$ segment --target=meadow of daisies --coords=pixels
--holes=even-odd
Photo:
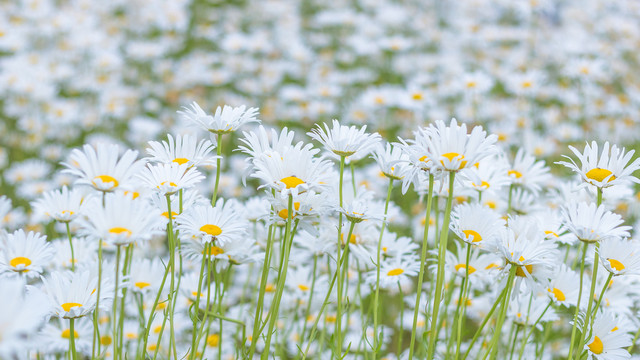
[[[185,0],[19,0],[0,3],[0,359],[482,359],[640,359],[640,237],[640,159],[634,149],[640,149],[640,3],[630,0],[454,1]]]

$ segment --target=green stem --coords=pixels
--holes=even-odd
[[[71,359],[74,360],[77,358],[75,343],[75,339],[74,318],[68,320],[70,320],[70,331],[69,344],[70,348],[69,350]]]
[[[70,247],[71,255],[71,271],[75,271],[75,260],[73,243],[71,234],[69,222],[65,222],[68,239]]]
[[[590,322],[591,318],[591,314],[597,278],[597,274],[599,259],[599,249],[600,243],[596,243],[591,284],[590,291],[590,295],[588,299],[588,305],[584,325],[580,339],[579,345],[577,350],[576,355],[579,358],[582,352],[587,335],[591,333],[591,326]],[[606,290],[606,283],[605,288]]]
[[[509,188],[508,199],[508,206],[506,214],[508,215],[510,213],[512,204],[512,195],[514,187],[514,184],[511,184]]]
[[[101,350],[101,346],[99,324],[99,310],[101,290],[102,278],[102,257],[103,253],[102,248],[103,248],[102,244],[103,240],[99,238],[98,255],[98,283],[96,295],[96,306],[93,315],[93,320],[94,330],[92,342],[92,358],[96,358],[100,354]],[[103,207],[104,205],[104,193],[103,195]],[[96,352],[96,347],[97,349],[97,355]]]
[[[112,310],[112,322],[113,334],[112,338],[113,348],[113,356],[114,360],[118,358],[119,353],[117,347],[118,342],[117,331],[117,312],[119,277],[119,269],[121,254],[121,245],[116,245],[117,250],[116,251],[115,277],[114,297],[113,301]]]
[[[377,353],[379,349],[378,346],[378,315],[379,311],[378,307],[379,303],[380,285],[379,287],[380,279],[380,269],[382,241],[387,221],[388,208],[390,200],[393,184],[393,179],[390,178],[388,184],[383,221],[381,227],[380,235],[378,241],[377,251],[376,266],[376,284],[373,307],[374,327],[374,353],[378,354]],[[413,337],[412,342],[413,344]]]
[[[628,352],[631,353],[635,346],[635,344],[637,340],[640,335],[640,327],[636,332],[633,339],[632,343],[627,349]]]
[[[425,221],[420,262],[420,268],[417,285],[417,292],[414,310],[411,338],[409,352],[409,360],[413,358],[418,315],[420,310],[420,306],[421,294],[423,286],[425,265],[428,246],[428,235],[430,218],[432,205],[433,196],[434,175],[429,173],[429,183],[428,188]],[[377,337],[377,333],[373,334],[378,338]],[[374,312],[375,317],[376,312]],[[376,307],[375,311],[377,311]]]
[[[522,326],[518,325],[516,325],[515,334],[513,339],[511,348],[510,353],[509,360],[512,360],[519,333],[521,329]]]
[[[204,271],[205,265],[210,254],[211,242],[206,242],[205,244],[204,251],[201,263],[197,291],[194,308],[191,348],[189,359],[195,359],[197,346],[196,341],[198,330],[197,332],[198,327],[197,326],[199,318],[199,305],[201,294],[202,285],[204,276]]]
[[[166,265],[164,275],[152,306],[149,318],[147,321],[145,330],[142,353],[146,354],[147,350],[148,338],[150,333],[150,329],[158,303],[168,275],[170,267]]]
[[[340,354],[335,354],[339,360],[342,356],[342,341],[341,334],[342,322],[341,324],[342,316],[342,285],[341,266],[337,266],[336,271],[338,280],[337,289],[337,309],[335,327],[334,331],[336,344],[335,346],[336,350]],[[342,209],[343,203],[343,182],[344,174],[345,156],[341,156],[340,163],[339,186],[339,205]],[[343,215],[340,211],[339,216],[338,228],[337,247],[337,255],[338,263],[341,263],[342,233],[342,223]]]
[[[217,147],[216,145],[217,150],[216,169],[216,174],[214,190],[212,197],[211,204],[212,206],[216,206],[215,205],[217,198],[219,183],[221,171],[221,165],[222,143],[222,136],[221,134],[217,134]]]
[[[491,359],[493,360],[497,357],[501,331],[507,312],[513,286],[513,282],[515,277],[517,266],[511,264],[511,267],[508,279],[506,285],[505,284],[507,290],[506,295],[502,302],[500,313],[496,325],[496,329],[493,336],[484,358],[491,353]]]
[[[458,318],[457,336],[456,349],[456,354],[455,358],[458,359],[459,358],[461,342],[462,334],[462,324],[466,310],[467,297],[468,289],[470,288],[469,283],[469,266],[471,250],[471,244],[467,243],[466,259],[465,266],[466,267],[465,272],[464,284],[463,289],[460,293],[464,294],[461,300],[462,304],[462,309],[458,314],[457,312]]]
[[[433,304],[433,312],[431,324],[431,331],[428,350],[428,360],[432,360],[435,353],[435,348],[437,341],[437,330],[433,327],[438,325],[438,316],[443,290],[445,257],[448,239],[450,216],[454,191],[455,172],[449,172],[449,190],[442,227],[438,251],[438,261],[437,276],[435,292],[435,296]]]
[[[403,327],[404,307],[404,294],[401,287],[399,280],[397,284],[398,286],[399,295],[400,311],[400,318],[399,327],[397,331],[398,335],[397,350],[397,357],[400,358],[401,356],[403,340],[403,335],[404,331]]]
[[[304,325],[303,326],[303,330],[301,334],[300,339],[298,343],[300,348],[307,330],[308,318],[310,313],[311,305],[315,288],[316,281],[317,275],[316,277],[318,257],[315,253],[314,255],[314,259],[312,275],[312,282],[310,290],[309,297],[303,320]]]
[[[121,352],[123,348],[124,338],[124,331],[123,331],[125,315],[125,303],[128,292],[128,288],[124,287],[120,306],[119,331],[118,329],[119,339],[113,339],[119,341],[119,348]],[[130,273],[130,269],[132,260],[133,246],[133,242],[126,247],[125,253],[125,260],[122,272],[123,279]]]
[[[474,335],[462,359],[465,360],[468,356],[472,350],[473,346],[481,334],[483,329],[490,319],[497,308],[498,304],[502,302],[503,298],[506,294],[506,286],[501,292],[498,297],[494,302],[492,307],[483,320],[481,324]]]
[[[576,334],[578,318],[580,306],[582,295],[583,285],[584,267],[586,256],[586,252],[588,247],[588,243],[583,243],[583,248],[580,265],[580,276],[578,298],[576,308],[574,313],[573,322],[569,352],[567,360],[571,360],[573,352],[575,338]]]
[[[532,334],[536,328],[537,325],[551,306],[553,303],[553,301],[550,301],[549,303],[538,318],[537,319],[532,326],[530,330],[523,339],[520,350],[518,360],[521,360],[522,356],[523,356],[526,344],[529,338]]]

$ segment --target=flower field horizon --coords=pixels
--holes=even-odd
[[[193,0],[159,1],[22,0],[0,3],[0,295],[0,359],[410,359],[577,359],[639,359],[640,315],[640,156],[640,3],[633,1],[441,1]]]

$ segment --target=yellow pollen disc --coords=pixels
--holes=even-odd
[[[117,180],[111,176],[107,175],[101,175],[94,177],[94,179],[92,182],[95,186],[96,184],[95,180],[97,179],[101,181],[103,183],[112,183],[111,189],[118,187],[119,184]]]
[[[77,303],[65,303],[61,305],[61,306],[65,312],[69,312],[71,308],[76,307],[80,307],[84,305]]]
[[[552,236],[557,238],[558,237],[560,236],[556,233],[552,231],[548,230],[547,230],[543,232],[547,235],[552,235]]]
[[[153,332],[157,334],[158,332],[159,334],[162,329],[162,327],[163,326],[160,325],[156,326],[153,330]]]
[[[298,288],[303,291],[308,291],[310,288],[309,287],[302,284],[300,284],[299,283]]]
[[[616,270],[619,271],[621,271],[625,269],[625,267],[620,261],[613,259],[607,259],[609,262],[611,267]]]
[[[155,344],[150,344],[147,349],[148,349],[149,352],[155,351],[157,349],[157,345]]]
[[[62,331],[61,337],[67,339],[69,339],[71,334],[70,329],[66,329]],[[79,336],[78,332],[74,330],[74,338],[78,338]]]
[[[522,87],[525,88],[530,88],[532,86],[532,82],[528,81],[524,81],[523,83],[522,81]]]
[[[428,157],[425,155],[421,157],[420,156],[419,161],[423,162],[427,162],[428,161]]]
[[[201,298],[202,297],[205,295],[201,293],[199,294],[198,292],[194,291],[192,293],[192,296],[197,297],[198,297],[198,294]]]
[[[100,338],[100,342],[102,346],[103,345],[107,346],[111,344],[112,342],[112,340],[110,336],[106,335]]]
[[[522,177],[522,173],[516,170],[510,170],[506,173],[510,176],[513,175],[514,177],[518,179]]]
[[[166,211],[161,214],[164,217],[168,219],[169,217],[168,211]],[[173,211],[171,213],[172,215],[172,219],[179,214],[178,213]]]
[[[612,174],[612,171],[611,171],[607,169],[595,168],[590,170],[584,175],[588,178],[594,180],[598,182],[602,182],[605,178]],[[607,182],[611,182],[611,181],[615,180],[616,177],[612,175]]]
[[[117,234],[124,234],[128,236],[131,236],[132,232],[126,228],[122,227],[114,227],[109,230],[110,233]]]
[[[516,270],[516,275],[522,277],[526,277],[526,275],[523,269],[522,268],[524,267],[526,270],[528,274],[532,274],[533,266],[534,265],[524,265],[526,266],[518,266]]]
[[[212,334],[207,337],[207,345],[211,347],[217,347],[219,343],[219,335],[217,334]]]
[[[158,305],[157,305],[155,310],[158,311],[163,310],[167,307],[167,303],[165,302],[161,302],[163,303],[158,303]]]
[[[468,81],[466,85],[467,87],[468,88],[475,88],[477,84],[476,83],[475,81],[469,81],[469,83]]]
[[[215,246],[211,246],[208,252],[211,257],[211,255],[216,256],[224,253],[224,251],[222,248]],[[203,250],[202,254],[205,254],[205,251]]]
[[[471,184],[475,187],[484,188],[489,188],[490,186],[490,184],[489,183],[485,181],[480,181],[482,182],[479,185],[474,183]]]
[[[140,289],[143,289],[151,285],[149,284],[151,283],[145,282],[136,282],[135,285],[137,287]]]
[[[383,252],[386,253],[387,253],[388,249],[388,247],[382,247]]]
[[[472,242],[475,243],[482,241],[482,236],[481,238],[480,234],[473,230],[463,230],[463,232],[465,235],[467,240],[473,237],[473,238]]]
[[[61,212],[64,216],[66,214],[70,215],[74,215],[74,212],[70,210],[64,210]]]
[[[135,339],[137,338],[137,334],[130,332],[125,334],[128,339]]]
[[[275,291],[275,287],[274,284],[267,284],[266,288],[265,286],[265,291],[267,292],[271,292]]]
[[[302,184],[306,183],[304,181],[294,176],[291,176],[283,178],[280,181],[284,183],[287,189],[294,188],[301,184]]]
[[[168,182],[170,186],[175,187],[177,187],[177,184],[173,182]],[[167,184],[167,181],[164,181],[163,183],[162,181],[160,185],[164,185]],[[159,186],[158,187],[159,189]]]
[[[222,232],[221,228],[216,225],[210,224],[205,224],[207,225],[203,225],[199,230],[206,233],[207,234],[213,236],[217,236],[221,234]]]
[[[387,274],[389,276],[396,276],[400,275],[404,273],[404,270],[400,268],[390,270]]]
[[[492,263],[488,265],[484,268],[487,270],[495,268],[497,268],[500,266],[494,263]]]
[[[459,264],[455,265],[455,270],[457,271],[461,269],[461,268],[465,268],[465,264]],[[476,270],[473,266],[469,266],[468,269],[469,274],[471,274],[475,272]]]
[[[172,161],[172,162],[177,163],[181,165],[186,163],[190,160],[186,158],[177,158]]]
[[[140,194],[138,193],[140,192],[135,192],[125,191],[124,194],[127,195],[131,194],[133,199],[134,199],[138,198]]]
[[[10,266],[14,267],[14,268],[18,266],[19,265],[29,266],[32,263],[30,259],[25,257],[16,257],[10,260]]]
[[[595,335],[594,340],[594,341],[588,345],[589,348],[592,353],[597,354],[601,354],[603,351],[603,344],[599,337]]]
[[[492,209],[496,209],[497,207],[497,206],[496,202],[492,201],[488,201],[484,203],[486,204],[485,205]]]
[[[566,297],[562,291],[556,288],[550,289],[549,287],[548,291],[553,294],[557,301],[565,301],[566,299]]]
[[[464,159],[464,155],[457,153],[453,152],[449,152],[451,153],[446,153],[441,155],[441,156],[446,158],[450,161],[452,161],[457,158],[460,160]],[[461,161],[460,166],[460,168],[464,168],[466,166],[467,162],[468,161]],[[444,162],[442,161],[441,162],[444,166]]]
[[[618,330],[620,329],[616,326],[610,331],[613,332]]]
[[[336,316],[334,315],[327,315],[326,318],[326,322],[333,323],[337,322],[336,321]]]

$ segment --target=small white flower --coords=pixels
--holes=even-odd
[[[260,122],[256,117],[258,113],[258,108],[251,108],[247,109],[245,105],[238,107],[233,107],[226,105],[223,107],[218,107],[213,115],[207,115],[196,102],[192,102],[191,108],[183,107],[184,111],[177,111],[181,117],[194,123],[205,130],[219,135],[235,131],[244,124],[250,122]]]

